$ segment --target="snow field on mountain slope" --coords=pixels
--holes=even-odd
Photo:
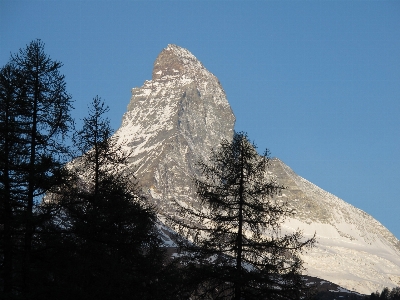
[[[342,247],[336,247],[320,245],[305,255],[301,255],[309,275],[325,279],[348,289],[357,291],[364,294],[368,294],[377,290],[381,290],[388,285],[391,288],[397,285],[392,278],[398,275],[398,268],[395,264],[376,255],[360,251],[356,251]]]
[[[331,224],[335,224],[338,233],[342,236],[351,239],[362,239],[369,244],[373,244],[377,241],[387,240],[391,243],[390,247],[393,248],[397,255],[400,255],[400,252],[395,249],[395,246],[398,241],[395,236],[388,231],[385,227],[371,216],[363,211],[355,207],[332,194],[324,190],[293,172],[289,167],[283,164],[284,169],[286,169],[287,173],[306,194],[310,198],[320,205],[328,209]]]
[[[342,230],[346,230],[345,226],[353,226],[345,223],[332,225],[328,224],[314,223],[309,224],[293,219],[289,219],[284,224],[282,228],[282,233],[288,232],[292,232],[298,228],[302,229],[305,238],[310,238],[316,231],[317,243],[315,247],[302,255],[307,270],[307,274],[328,280],[346,288],[367,294],[373,292],[391,284],[390,288],[400,283],[395,281],[400,274],[400,254],[394,252],[395,250],[377,237],[374,238],[375,244],[370,244],[363,238],[353,239],[349,239],[338,233],[337,227]],[[353,236],[358,230],[354,227],[348,231],[352,230]],[[372,236],[366,240],[373,240]]]

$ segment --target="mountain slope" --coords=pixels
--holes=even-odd
[[[172,199],[185,203],[197,200],[191,178],[197,174],[196,163],[199,159],[206,159],[211,148],[217,148],[223,138],[228,140],[232,138],[235,119],[223,89],[217,78],[211,73],[187,50],[174,45],[168,45],[160,54],[155,61],[151,80],[145,81],[142,87],[133,89],[128,111],[124,114],[121,126],[114,136],[127,151],[132,151],[129,168],[136,171],[137,176],[150,198],[157,206],[161,215],[173,212],[170,205]],[[282,230],[289,231],[298,228],[303,229],[306,236],[317,233],[318,244],[316,248],[303,256],[309,275],[325,279],[349,289],[362,293],[370,293],[388,286],[400,285],[400,243],[387,229],[369,215],[309,182],[296,174],[279,159],[273,159],[270,171],[272,176],[276,176],[278,182],[287,187],[282,195],[297,212],[295,217],[286,221]]]
[[[294,173],[290,168],[278,159],[275,159],[272,164],[271,172],[277,177],[277,181],[288,187],[281,195],[297,212],[295,218],[286,221],[282,229],[289,231],[300,227],[306,236],[310,236],[316,232],[318,242],[317,247],[303,256],[309,275],[324,278],[348,289],[367,294],[377,290],[381,290],[385,286],[393,287],[400,284],[400,260],[399,241],[383,225],[366,213],[318,187],[310,182]]]

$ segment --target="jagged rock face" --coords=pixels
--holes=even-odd
[[[212,74],[187,50],[174,45],[168,45],[159,55],[155,61],[151,80],[144,82],[143,87],[132,89],[132,96],[120,128],[114,135],[127,151],[132,151],[130,167],[136,174],[149,197],[157,206],[161,215],[171,213],[170,202],[172,198],[185,203],[193,201],[195,194],[191,178],[197,174],[196,162],[200,159],[206,159],[211,149],[218,147],[222,139],[232,139],[235,119],[222,87],[217,78]],[[297,212],[294,218],[288,219],[283,225],[282,232],[298,229],[303,229],[305,237],[312,236],[316,231],[318,243],[316,248],[302,255],[309,275],[325,279],[349,289],[364,293],[370,293],[386,286],[391,287],[400,284],[400,243],[388,230],[372,217],[297,175],[278,158],[271,161],[270,173],[277,178],[278,182],[287,187],[281,195]]]
[[[148,189],[160,210],[167,212],[171,197],[183,201],[190,201],[195,193],[191,178],[196,172],[196,162],[200,159],[204,159],[213,147],[217,147],[223,138],[228,140],[232,138],[235,119],[223,89],[217,78],[211,73],[187,50],[174,45],[169,45],[160,54],[155,62],[151,81],[146,81],[142,87],[133,89],[127,113],[123,117],[122,126],[116,133],[120,143],[128,150],[132,150],[131,160],[132,166],[138,166],[136,174],[142,185]]]

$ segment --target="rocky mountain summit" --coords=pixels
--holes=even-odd
[[[204,67],[196,57],[187,50],[175,45],[168,45],[159,55],[155,61],[151,80],[145,81],[142,87],[132,89],[132,96],[120,127],[114,135],[120,145],[131,153],[129,166],[135,173],[148,196],[157,206],[160,216],[172,213],[171,200],[175,199],[181,203],[196,201],[196,195],[191,178],[197,174],[196,162],[200,159],[207,159],[211,149],[218,147],[222,139],[232,139],[235,119],[223,89],[217,78]],[[278,159],[273,159],[269,172],[280,183],[287,187],[281,195],[297,212],[294,218],[287,220],[283,225],[282,232],[301,228],[307,238],[316,232],[318,244],[316,248],[303,255],[308,275],[327,280],[351,290],[366,294],[379,290],[386,286],[393,287],[400,284],[400,242],[383,226],[369,215],[316,186],[293,172],[288,166]]]
[[[233,134],[233,126],[235,119],[223,89],[217,78],[211,73],[187,50],[174,45],[169,45],[160,54],[154,64],[152,80],[144,82],[143,87],[132,89],[132,97],[128,107],[128,111],[124,114],[121,127],[116,133],[120,143],[129,151],[133,151],[131,159],[132,166],[138,166],[136,173],[142,185],[147,187],[149,192],[157,203],[161,211],[167,211],[171,197],[184,201],[190,201],[194,194],[190,177],[194,175],[195,165],[199,158],[205,158],[212,147],[218,145],[223,138],[230,139]]]

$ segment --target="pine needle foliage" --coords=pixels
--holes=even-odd
[[[44,51],[44,43],[39,40],[35,40],[11,56],[8,64],[1,69],[0,82],[0,150],[2,154],[0,161],[0,226],[4,226],[5,230],[4,235],[0,235],[0,265],[4,260],[5,270],[1,273],[0,288],[8,298],[16,294],[28,297],[32,283],[34,244],[36,228],[45,216],[37,214],[37,208],[43,196],[59,178],[58,173],[68,158],[68,149],[65,145],[65,139],[73,126],[73,121],[70,115],[72,104],[71,96],[66,91],[65,77],[60,73],[61,63],[50,58]]]
[[[82,130],[78,131],[74,139],[82,153],[77,159],[65,166],[62,184],[54,186],[40,207],[41,211],[53,217],[38,228],[41,238],[40,244],[44,253],[36,258],[41,267],[40,272],[36,277],[36,285],[29,299],[165,299],[164,275],[165,251],[162,247],[155,225],[156,215],[152,206],[148,204],[133,173],[125,171],[121,168],[127,161],[129,154],[124,152],[113,140],[109,122],[105,115],[109,109],[99,97],[95,97],[89,109],[89,115],[85,118]]]
[[[170,221],[181,237],[176,239],[181,249],[181,257],[192,275],[192,280],[199,282],[193,297],[208,299],[299,299],[306,294],[301,275],[303,267],[299,254],[314,244],[315,238],[305,239],[299,230],[292,233],[283,233],[280,228],[285,219],[293,215],[294,211],[279,196],[284,187],[278,183],[267,171],[270,164],[269,150],[265,151],[263,155],[259,155],[254,144],[250,142],[246,133],[234,133],[232,141],[224,140],[218,149],[213,150],[208,161],[199,161],[200,174],[194,181],[200,201],[189,206],[176,202],[177,215],[170,218]]]

